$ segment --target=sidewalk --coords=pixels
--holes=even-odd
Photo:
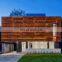
[[[26,54],[22,53],[12,52],[10,53],[0,54],[0,62],[17,62],[19,59],[20,58],[24,55]]]

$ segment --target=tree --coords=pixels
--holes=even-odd
[[[14,9],[10,14],[10,16],[25,16],[25,11],[20,9],[18,10]]]

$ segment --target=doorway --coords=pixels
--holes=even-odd
[[[28,49],[32,49],[33,47],[32,43],[30,42],[29,41],[28,46],[29,44]]]

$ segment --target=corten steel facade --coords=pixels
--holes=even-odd
[[[45,42],[46,40],[47,44],[47,48],[49,48],[49,44],[48,46],[49,42],[54,42],[54,45],[60,44],[58,43],[61,42],[61,22],[62,18],[60,17],[50,17],[46,16],[44,17],[40,16],[42,17],[2,17],[2,31],[1,40],[2,42],[17,43],[17,44],[22,42],[26,42],[26,45],[25,45],[27,49],[28,47],[28,44],[30,41],[31,43],[33,42]],[[32,48],[33,45],[31,44],[31,46],[29,46],[30,47]],[[23,49],[24,48],[25,50],[25,47],[21,48]],[[33,43],[34,44],[36,43]],[[42,49],[42,46],[41,47]]]

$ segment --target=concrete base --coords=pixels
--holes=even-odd
[[[24,41],[23,42],[17,41],[16,45],[17,44],[16,46],[17,50],[15,51],[20,52],[22,52],[20,51],[24,52],[29,49],[55,49],[55,43],[52,41],[47,42],[49,41],[26,41],[28,42]],[[2,51],[3,53],[7,52],[14,51],[14,44],[7,44],[9,43],[5,44],[7,43],[2,43]]]
[[[32,42],[28,42],[28,49],[33,48],[31,49],[47,49],[47,42],[42,42],[38,41],[40,42],[34,41]],[[30,44],[31,44],[31,45],[30,46]],[[31,46],[32,44],[32,47]]]
[[[20,43],[22,44],[21,48],[22,46],[22,52],[26,51],[27,49],[54,49],[55,47],[54,46],[54,42],[52,41],[46,42],[48,41],[31,41],[33,42],[30,41],[26,42],[29,44],[25,44],[27,43],[25,42]],[[25,47],[28,46],[27,48]],[[48,47],[49,45],[49,48]]]

